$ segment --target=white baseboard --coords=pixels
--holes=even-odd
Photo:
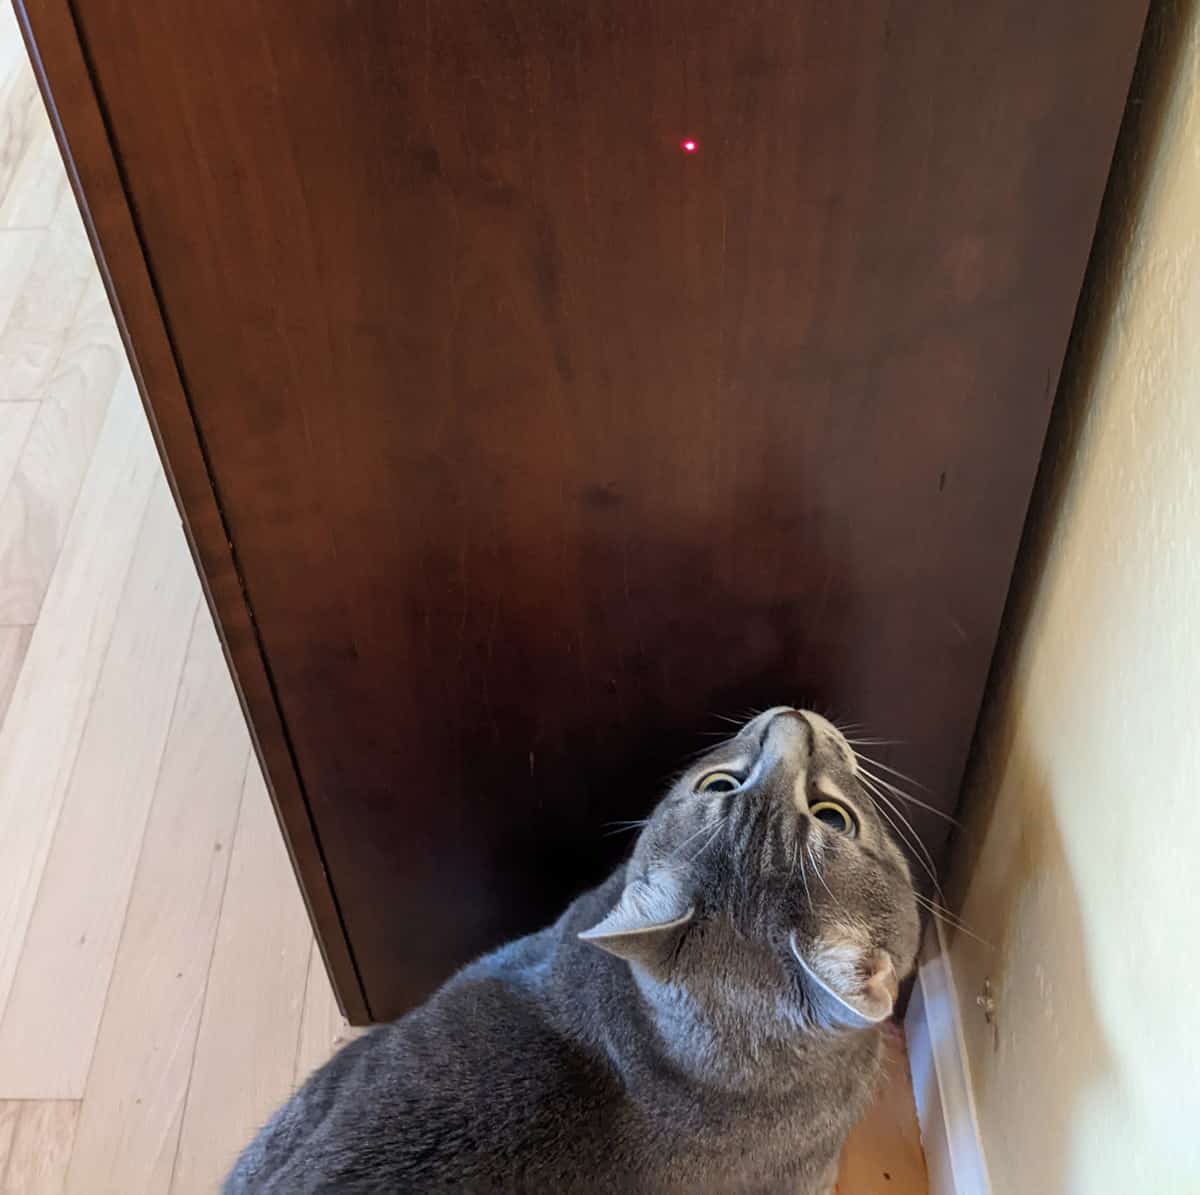
[[[956,991],[939,922],[931,918],[921,951],[918,977],[904,1022],[913,1086],[929,1176],[929,1195],[990,1195],[990,1185],[976,1113]]]

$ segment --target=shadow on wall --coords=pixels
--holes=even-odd
[[[962,827],[954,836],[949,853],[956,862],[945,888],[951,909],[961,907],[979,844],[995,818],[1005,755],[999,745],[1013,743],[1015,672],[1029,620],[1065,512],[1077,448],[1087,416],[1093,384],[1107,342],[1133,242],[1140,209],[1181,53],[1200,0],[1164,0],[1152,5],[1138,59],[1083,288],[1014,575],[963,788]]]
[[[1010,1139],[986,1142],[996,1171],[1011,1170],[1013,1157],[1037,1158],[1039,1190],[1069,1190],[1073,1165],[1071,1129],[1076,1109],[1115,1066],[1093,999],[1093,978],[1085,948],[1083,912],[1057,815],[1051,760],[1039,754],[1037,736],[1029,733],[1023,701],[1022,646],[1062,526],[1071,512],[1074,463],[1088,416],[1095,381],[1109,340],[1181,57],[1197,17],[1195,0],[1152,4],[1111,173],[997,651],[964,787],[963,824],[950,848],[954,866],[947,885],[949,907],[960,911],[970,893],[969,926],[993,944],[989,947],[951,933],[974,1082],[985,1122],[1004,1125]],[[992,1070],[1002,1068],[1010,1035],[1019,1030],[1028,1053],[1031,1041],[1038,1043],[1045,1061],[1037,1072],[993,1081]],[[1054,909],[1053,940],[1035,943],[1021,940],[1030,906]],[[984,977],[990,978],[999,1013],[991,1025],[976,1004]],[[984,1102],[992,1090],[1005,1091],[1009,1101],[1003,1116],[988,1117]],[[1048,958],[1060,985],[1070,976],[1070,992],[1056,992],[1046,969],[1027,966],[1031,957]],[[1056,1114],[1047,1119],[1043,1085],[1049,1076],[1057,1095]],[[1032,1096],[1014,1109],[1012,1095],[1024,1085]],[[1086,658],[1086,642],[1073,646],[1075,658]],[[1089,620],[1081,618],[1076,633],[1085,638]]]
[[[1071,1189],[1074,1109],[1090,1089],[1110,1075],[1114,1064],[1092,994],[1096,983],[1085,945],[1085,924],[1077,885],[1066,853],[1048,775],[1021,736],[1019,710],[1012,709],[1002,728],[997,728],[976,783],[990,798],[987,818],[976,808],[967,824],[981,848],[986,842],[986,866],[972,876],[969,919],[991,946],[958,935],[952,943],[975,1087],[986,1125],[1004,1127],[1005,1139],[987,1138],[988,1159],[1007,1161],[993,1167],[993,1181],[1019,1157],[1036,1158],[1040,1190],[1063,1193]],[[1029,941],[1027,909],[1053,909],[1052,940]],[[1029,1055],[1033,1043],[1042,1064],[1033,1072],[993,1077],[993,1071]],[[998,1012],[989,1024],[976,1004],[983,977],[989,977]],[[1007,1104],[1000,1115],[988,1116],[985,1102],[991,1092],[1004,1092]],[[1046,1099],[1046,1082],[1053,1086],[1054,1099]],[[1047,960],[1029,969],[1030,957]]]
[[[988,713],[1006,704],[1013,665],[1060,526],[1073,476],[1073,462],[1087,416],[1094,383],[1110,335],[1141,212],[1181,56],[1196,18],[1197,0],[1152,0],[1097,228],[1040,465],[988,686],[991,697],[982,715],[976,741],[987,728]]]

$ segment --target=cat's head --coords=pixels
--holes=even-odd
[[[688,769],[660,802],[642,830],[627,869],[626,886],[616,908],[580,938],[625,959],[655,981],[690,986],[743,966],[773,988],[798,1021],[831,1029],[862,1029],[890,1016],[900,982],[911,969],[918,943],[918,916],[908,864],[859,779],[855,754],[842,734],[820,715],[778,706],[750,720],[739,733]]]

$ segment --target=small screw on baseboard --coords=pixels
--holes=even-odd
[[[976,1005],[982,1009],[986,1023],[993,1028],[993,1050],[999,1050],[999,1031],[997,1021],[997,1003],[994,997],[993,990],[990,978],[984,978],[980,994],[976,998]]]
[[[984,1012],[985,1020],[992,1025],[996,1010],[996,1003],[994,998],[990,979],[985,978],[981,990],[981,994],[976,997],[976,1003]]]

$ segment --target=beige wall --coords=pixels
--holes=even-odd
[[[996,1195],[1173,1195],[1200,1191],[1200,18],[1194,5],[1165,6],[1158,18],[1150,72],[1139,68],[1137,121],[1126,130],[1082,314],[1083,333],[1069,360],[1064,408],[1057,417],[1035,511],[1036,531],[1026,549],[969,789],[954,890],[966,923],[995,945],[990,951],[959,934],[951,946],[982,1133]],[[996,1018],[990,1026],[974,1001],[987,977],[995,990]]]

